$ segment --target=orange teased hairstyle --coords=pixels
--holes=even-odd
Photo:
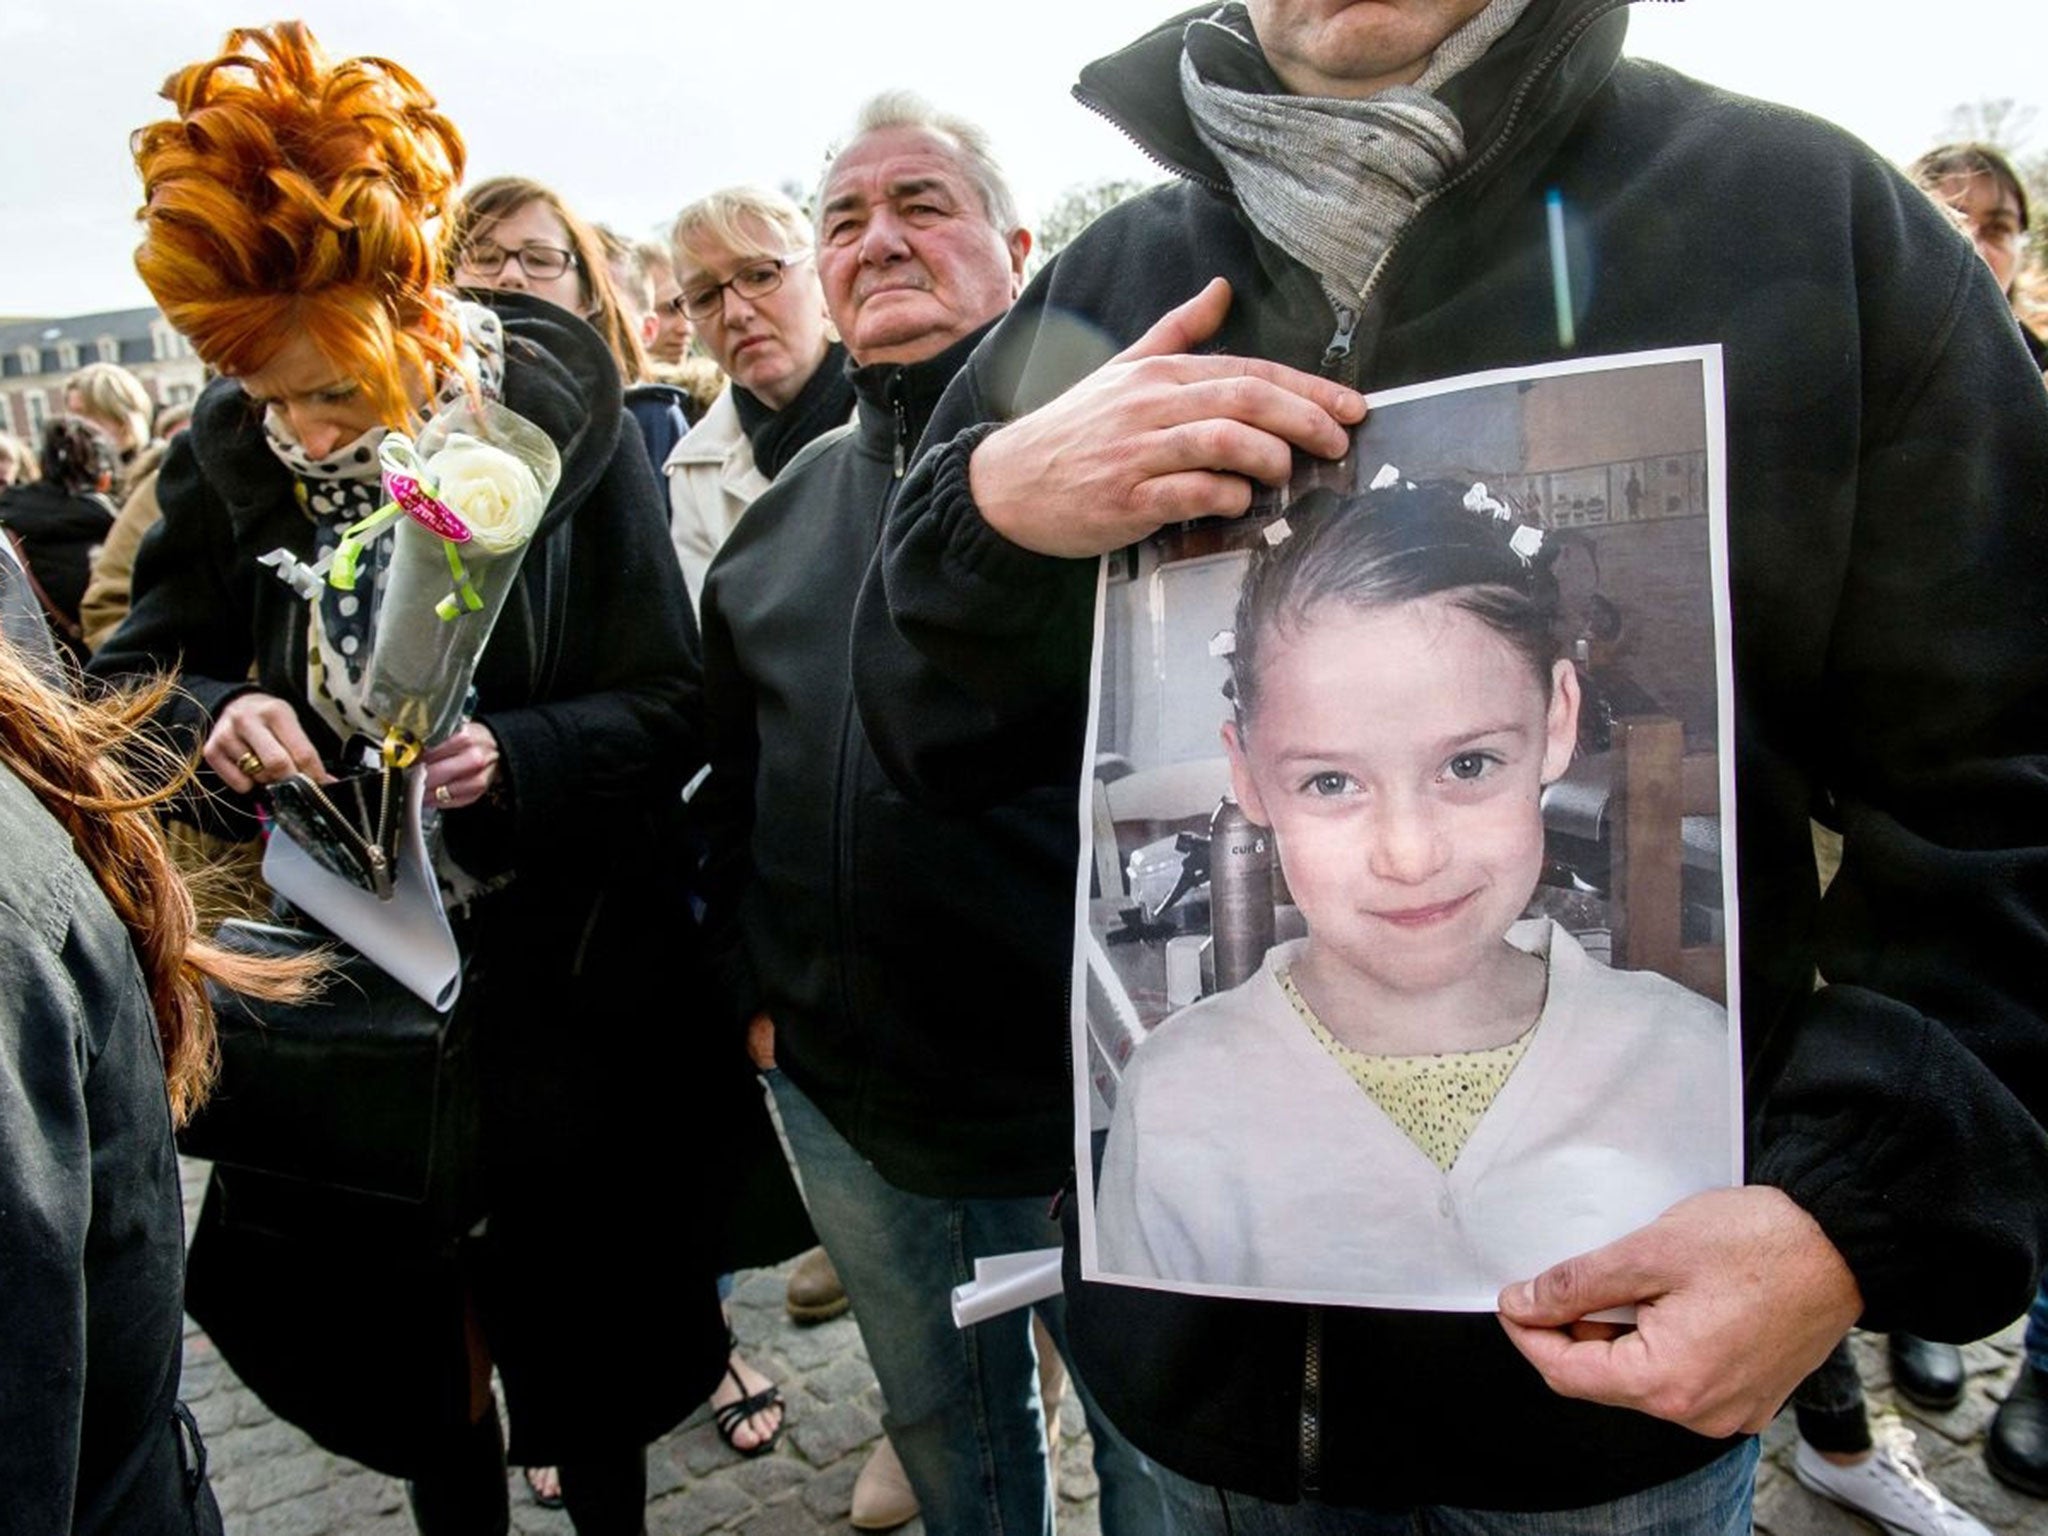
[[[219,57],[178,70],[163,87],[178,115],[138,129],[131,142],[145,194],[137,269],[171,323],[212,367],[234,376],[262,367],[286,338],[302,332],[327,359],[362,386],[388,426],[412,427],[411,401],[421,379],[458,365],[458,328],[436,286],[441,270],[438,225],[463,171],[462,138],[416,79],[396,63],[369,56],[332,63],[302,22],[230,32]]]
[[[148,728],[171,684],[165,679],[137,692],[83,702],[42,679],[14,647],[0,640],[0,758],[63,826],[116,914],[128,929],[154,1007],[174,1120],[182,1124],[202,1102],[217,1070],[218,1050],[207,980],[259,997],[302,998],[325,970],[320,958],[263,959],[224,951],[200,937],[192,894],[169,856],[151,809],[189,776],[189,770]]]

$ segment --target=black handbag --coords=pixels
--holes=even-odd
[[[272,1003],[213,988],[221,1053],[221,1072],[209,1101],[178,1136],[183,1153],[220,1164],[431,1210],[450,1224],[465,1225],[478,1214],[478,1075],[464,1009],[442,1013],[343,942],[312,929],[231,919],[215,935],[216,943],[242,953],[270,956],[326,951],[333,969],[315,996],[296,1004]]]
[[[337,774],[324,784],[299,772],[268,785],[273,815],[278,825],[324,869],[387,901],[393,896],[403,819],[400,814],[401,778],[390,762]]]

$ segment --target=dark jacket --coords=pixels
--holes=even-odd
[[[211,1497],[188,1485],[174,1412],[182,1346],[183,1225],[180,1181],[153,1007],[128,934],[62,828],[11,770],[0,771],[0,1049],[0,1484],[0,1531],[40,1536],[80,1533],[175,1533],[202,1530],[196,1504]]]
[[[1028,554],[986,526],[968,494],[967,457],[987,426],[1048,399],[1220,273],[1237,294],[1214,350],[1321,367],[1370,389],[1565,357],[1714,342],[1725,347],[1749,1178],[1783,1187],[1817,1219],[1858,1276],[1869,1324],[1964,1340],[1996,1329],[2023,1307],[2048,1249],[2048,1142],[2029,1113],[2048,1114],[2048,785],[2039,766],[2048,747],[2048,408],[1987,271],[1926,200],[1860,145],[1826,125],[1618,56],[1625,25],[1620,0],[1534,0],[1512,32],[1443,91],[1467,127],[1468,163],[1399,240],[1348,339],[1315,279],[1251,231],[1186,119],[1176,81],[1177,23],[1086,69],[1078,92],[1182,178],[1105,216],[1044,272],[946,396],[895,508],[859,611],[857,700],[877,753],[904,785],[951,807],[1078,780],[1096,566]],[[1068,1276],[1079,1374],[1137,1446],[1188,1475],[1273,1497],[1543,1508],[1595,1503],[1684,1473],[1721,1449],[1663,1422],[1552,1397],[1490,1319],[1214,1302],[1081,1283]],[[1049,1008],[1063,995],[1070,952],[1077,820],[1071,812],[1040,827],[1066,877],[1013,893],[1013,943],[990,965]],[[1555,322],[1544,196],[1555,189],[1565,207],[1577,342],[1562,342]],[[1818,814],[1846,831],[1842,875],[1820,901],[1807,823]]]
[[[463,934],[473,965],[460,1007],[474,1025],[483,1082],[483,1166],[490,1206],[488,1238],[460,1263],[414,1252],[387,1222],[243,1175],[217,1177],[192,1251],[192,1309],[243,1377],[277,1409],[333,1448],[391,1471],[415,1467],[460,1407],[459,1358],[463,1283],[472,1285],[509,1395],[513,1457],[544,1462],[656,1438],[705,1397],[726,1355],[712,1278],[735,1263],[776,1260],[808,1244],[809,1232],[739,1046],[691,1022],[707,991],[690,913],[678,791],[702,762],[695,630],[667,536],[663,502],[638,433],[625,424],[616,370],[594,331],[550,304],[496,293],[506,337],[505,404],[548,432],[562,453],[562,477],[476,674],[477,717],[499,740],[503,793],[445,815],[448,848],[472,875],[515,874],[510,885],[476,901]],[[314,530],[234,383],[209,388],[158,480],[164,516],[138,555],[133,611],[94,663],[109,674],[185,663],[174,726],[201,740],[215,710],[250,683],[294,702],[309,733],[330,755],[338,745],[305,703],[305,603],[256,559],[278,546],[309,558]],[[740,1243],[741,1217],[774,1234],[760,1246]]]
[[[854,603],[890,498],[931,408],[978,338],[970,337],[922,364],[854,369],[859,416],[853,431],[799,457],[749,510],[712,564],[702,604],[713,773],[702,794],[713,842],[707,888],[729,993],[741,1018],[763,1010],[775,1019],[778,1064],[891,1183],[918,1194],[954,1197],[1049,1196],[1067,1176],[1068,1078],[1058,1000],[1014,991],[986,962],[1006,948],[1012,884],[1035,886],[1059,875],[1035,829],[1065,795],[1039,791],[971,816],[935,813],[898,792],[876,762],[854,713],[847,649]]]
[[[39,480],[0,492],[0,525],[18,544],[18,550],[55,615],[57,632],[81,663],[86,651],[65,629],[79,625],[80,607],[94,556],[114,524],[114,508],[106,496],[89,492],[71,493],[51,480]]]

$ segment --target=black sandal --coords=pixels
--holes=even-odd
[[[753,1458],[770,1453],[779,1442],[787,1421],[787,1408],[779,1387],[772,1382],[761,1391],[748,1395],[744,1382],[731,1365],[731,1354],[737,1347],[737,1339],[730,1339],[726,1375],[743,1394],[735,1401],[713,1408],[712,1416],[719,1435],[733,1452],[745,1458]],[[735,1430],[748,1419],[771,1408],[784,1409],[773,1431],[753,1446],[743,1447],[737,1444],[734,1437]]]
[[[536,1478],[536,1473],[547,1469],[535,1467],[522,1468],[523,1479],[532,1502],[544,1510],[559,1510],[564,1508],[564,1500],[559,1491],[553,1494],[544,1493]],[[559,1468],[555,1470],[559,1485]]]

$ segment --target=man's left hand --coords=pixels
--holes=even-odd
[[[443,741],[425,751],[421,760],[426,769],[426,789],[429,802],[446,811],[472,804],[487,793],[499,772],[500,750],[494,734],[482,724],[472,719]]]
[[[1500,1294],[1501,1320],[1513,1342],[1559,1394],[1640,1410],[1713,1437],[1760,1432],[1794,1389],[1848,1331],[1862,1311],[1860,1288],[1842,1257],[1812,1218],[1779,1189],[1749,1186],[1705,1192],[1682,1201],[1651,1224],[1595,1251],[1570,1259]],[[1627,1332],[1584,1321],[1590,1313],[1626,1305],[1637,1307],[1637,1325]]]

